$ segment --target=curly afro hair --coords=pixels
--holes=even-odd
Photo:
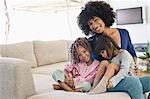
[[[89,1],[82,10],[80,14],[78,15],[77,22],[79,27],[83,32],[84,34],[88,36],[89,34],[93,34],[88,25],[88,21],[93,18],[96,17],[98,17],[102,19],[105,24],[106,27],[108,27],[112,26],[115,21],[115,12],[114,12],[112,7],[110,5],[103,1]]]
[[[79,56],[77,52],[78,47],[81,46],[83,47],[90,52],[92,51],[92,49],[88,40],[86,37],[79,37],[81,38],[77,38],[71,46],[70,49],[71,58],[71,62],[74,64],[78,64],[80,61]]]

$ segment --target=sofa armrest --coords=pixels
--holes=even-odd
[[[35,90],[34,85],[32,74],[30,70],[31,65],[30,67],[29,61],[28,63],[27,61],[20,59],[12,58],[0,57],[0,95],[1,99],[27,99],[27,97],[28,97],[35,94]]]

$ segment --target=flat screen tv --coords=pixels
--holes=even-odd
[[[136,24],[143,23],[143,22],[142,7],[136,7],[132,8],[118,9],[116,11],[116,21],[117,25],[121,25],[132,24]]]

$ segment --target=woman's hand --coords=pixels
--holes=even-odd
[[[109,81],[106,87],[109,89],[113,87],[113,85],[111,81]]]

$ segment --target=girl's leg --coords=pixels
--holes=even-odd
[[[106,87],[108,83],[108,81],[111,77],[115,75],[115,73],[119,71],[119,66],[115,64],[111,64],[113,63],[109,64],[103,77],[98,84],[90,93],[91,94],[101,93],[106,92]]]
[[[109,79],[113,77],[119,70],[119,66],[113,63],[109,64],[109,65],[104,75],[107,79]]]
[[[140,80],[143,87],[143,91],[144,93],[150,91],[150,76],[142,76],[144,77],[139,77]]]
[[[109,63],[107,60],[102,60],[104,61],[101,61],[97,72],[94,80],[92,88],[89,90],[93,90],[102,78],[105,72],[107,67],[108,67]]]
[[[144,99],[144,97],[142,85],[139,79],[140,78],[134,77],[130,76],[132,77],[128,77],[124,78],[116,87],[106,90],[109,92],[127,92],[131,98],[132,99]]]

